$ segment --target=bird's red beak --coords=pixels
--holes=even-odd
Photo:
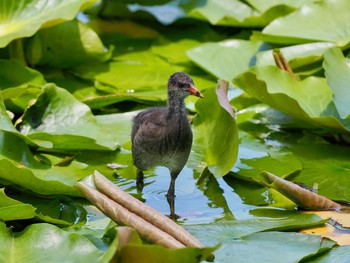
[[[190,85],[190,89],[189,90],[190,94],[201,98],[205,98],[203,96],[197,88],[192,85]]]

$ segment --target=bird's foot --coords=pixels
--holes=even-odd
[[[182,217],[174,213],[169,214],[171,215],[167,215],[167,217],[175,221],[180,218]]]

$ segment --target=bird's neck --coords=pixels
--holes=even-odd
[[[169,113],[173,115],[180,115],[178,116],[186,115],[185,110],[184,98],[179,98],[176,94],[170,93],[168,93],[168,105]]]

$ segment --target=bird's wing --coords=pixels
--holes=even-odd
[[[164,108],[153,108],[139,113],[134,119],[134,124],[132,130],[132,141],[135,143],[143,143],[140,141],[147,141],[158,140],[164,136],[168,129],[161,128],[168,126],[168,124],[166,116],[166,112]]]

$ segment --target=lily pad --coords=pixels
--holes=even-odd
[[[337,145],[333,145],[324,143],[317,144],[305,141],[298,144],[289,144],[291,152],[301,161],[303,168],[300,174],[294,177],[292,177],[294,182],[301,182],[310,187],[313,187],[314,183],[318,185],[318,193],[333,200],[342,201],[350,201],[350,194],[347,190],[350,185],[348,184],[348,180],[350,172],[350,168],[348,160],[348,156],[350,156],[350,152],[349,147]]]
[[[237,164],[232,169],[234,177],[250,181],[257,181],[259,178],[259,174],[263,171],[269,171],[282,177],[286,177],[292,174],[299,173],[302,169],[302,163],[290,152],[277,145],[269,145],[248,134],[242,132],[240,133],[241,141]]]
[[[0,238],[1,242],[0,255],[0,261],[7,262],[46,262],[48,261],[53,262],[72,261],[77,262],[81,261],[88,262],[99,262],[104,252],[99,251],[89,240],[82,236],[72,233],[68,233],[52,225],[43,223],[31,225],[21,232],[17,233],[13,233],[10,229],[6,228],[5,224],[0,222]],[[12,253],[15,251],[22,251],[19,253]]]
[[[332,250],[325,254],[318,256],[320,257],[310,259],[304,262],[311,263],[326,263],[330,262],[335,261],[339,263],[347,263],[350,255],[350,246],[339,246],[332,249]]]
[[[309,122],[315,124],[320,125],[329,130],[345,133],[348,133],[350,129],[350,123],[346,121],[341,120],[334,106],[332,92],[328,86],[325,78],[310,77],[301,81],[293,79],[290,74],[273,66],[264,66],[262,67],[255,67],[238,76],[234,81],[236,85],[244,90],[250,95],[258,99],[276,109],[292,116]]]
[[[334,99],[334,103],[338,111],[341,118],[350,118],[350,109],[349,105],[350,97],[349,89],[350,77],[350,68],[340,49],[338,48],[331,48],[325,52],[324,57],[324,63],[325,73],[329,87],[330,87],[333,93]]]
[[[26,204],[19,201],[11,198],[6,195],[3,187],[1,190],[0,188],[0,219],[4,221],[16,220],[33,218],[36,214],[35,212],[36,208],[29,204]]]
[[[350,6],[350,2],[346,0],[323,0],[325,1],[313,2],[307,5],[303,6],[298,10],[284,17],[276,19],[261,31],[255,34],[255,39],[262,40],[268,42],[290,44],[295,44],[318,41],[333,42],[340,46],[344,46],[348,44],[350,40],[349,29],[350,18],[344,10],[349,10]]]
[[[232,109],[227,98],[227,93],[228,83],[223,85],[219,84],[217,89],[209,89],[204,94],[205,99],[197,101],[196,106],[197,114],[193,121],[194,125],[194,135],[195,141],[193,146],[195,154],[201,157],[192,155],[200,164],[201,161],[205,163],[211,173],[216,177],[221,177],[225,175],[229,172],[236,161],[238,152],[238,132]]]
[[[40,28],[54,25],[66,20],[70,20],[74,18],[79,11],[97,2],[93,0],[74,0],[67,2],[68,1],[63,2],[59,0],[34,0],[30,1],[22,0],[16,1],[8,0],[4,0],[2,14],[2,26],[0,32],[0,48],[6,46],[13,40],[19,38],[28,37],[34,35]]]
[[[188,12],[188,16],[208,21],[212,24],[217,25],[233,26],[254,27],[262,27],[264,26],[277,17],[285,15],[289,13],[295,9],[289,6],[281,5],[272,6],[263,12],[259,12],[259,10],[253,8],[249,5],[241,1],[235,0],[230,0],[225,2],[217,0],[208,0],[206,4],[193,9]]]
[[[291,233],[277,232],[283,230],[289,231],[299,229],[308,228],[314,225],[323,225],[326,221],[315,215],[283,211],[278,211],[276,218],[265,218],[249,220],[243,220],[196,226],[195,225],[186,227],[190,232],[196,236],[206,245],[211,245],[221,243],[221,245],[215,253],[215,259],[219,262],[243,262],[247,263],[252,262],[289,262],[298,262],[303,258],[315,254],[326,251],[332,248],[335,242],[327,239],[323,240],[320,236]]]
[[[42,92],[37,99],[36,103],[26,110],[21,122],[18,126],[21,132],[36,141],[48,143],[41,143],[42,147],[46,144],[46,148],[69,149],[87,149],[114,150],[117,146],[117,142],[108,136],[101,136],[102,131],[98,124],[89,107],[78,101],[67,91],[52,84],[48,84],[43,87]]]
[[[322,219],[316,215],[285,211],[282,210],[275,214],[276,218],[265,218],[269,216],[266,212],[264,218],[262,218],[243,220],[237,220],[224,222],[220,222],[216,224],[186,225],[186,229],[196,236],[209,239],[213,237],[212,243],[221,241],[227,239],[232,240],[244,237],[258,232],[277,231],[293,231],[323,225],[328,221],[323,219]]]
[[[26,53],[28,64],[35,66],[49,66],[61,68],[68,68],[81,65],[82,64],[94,64],[105,61],[111,58],[112,50],[107,51],[99,37],[90,27],[76,20],[73,20],[56,26],[41,30],[27,43]]]
[[[266,232],[262,233],[257,233],[238,239],[225,240],[225,241],[215,255],[217,260],[224,263],[235,262],[242,262],[246,263],[255,262],[263,262],[278,263],[282,261],[286,263],[291,263],[298,262],[303,259],[317,254],[321,254],[331,249],[336,244],[332,241],[319,236],[284,232]]]
[[[188,56],[198,65],[218,78],[230,81],[240,73],[248,69],[252,66],[255,55],[261,47],[261,42],[257,42],[241,40],[227,40],[219,43],[206,43],[187,52]]]

